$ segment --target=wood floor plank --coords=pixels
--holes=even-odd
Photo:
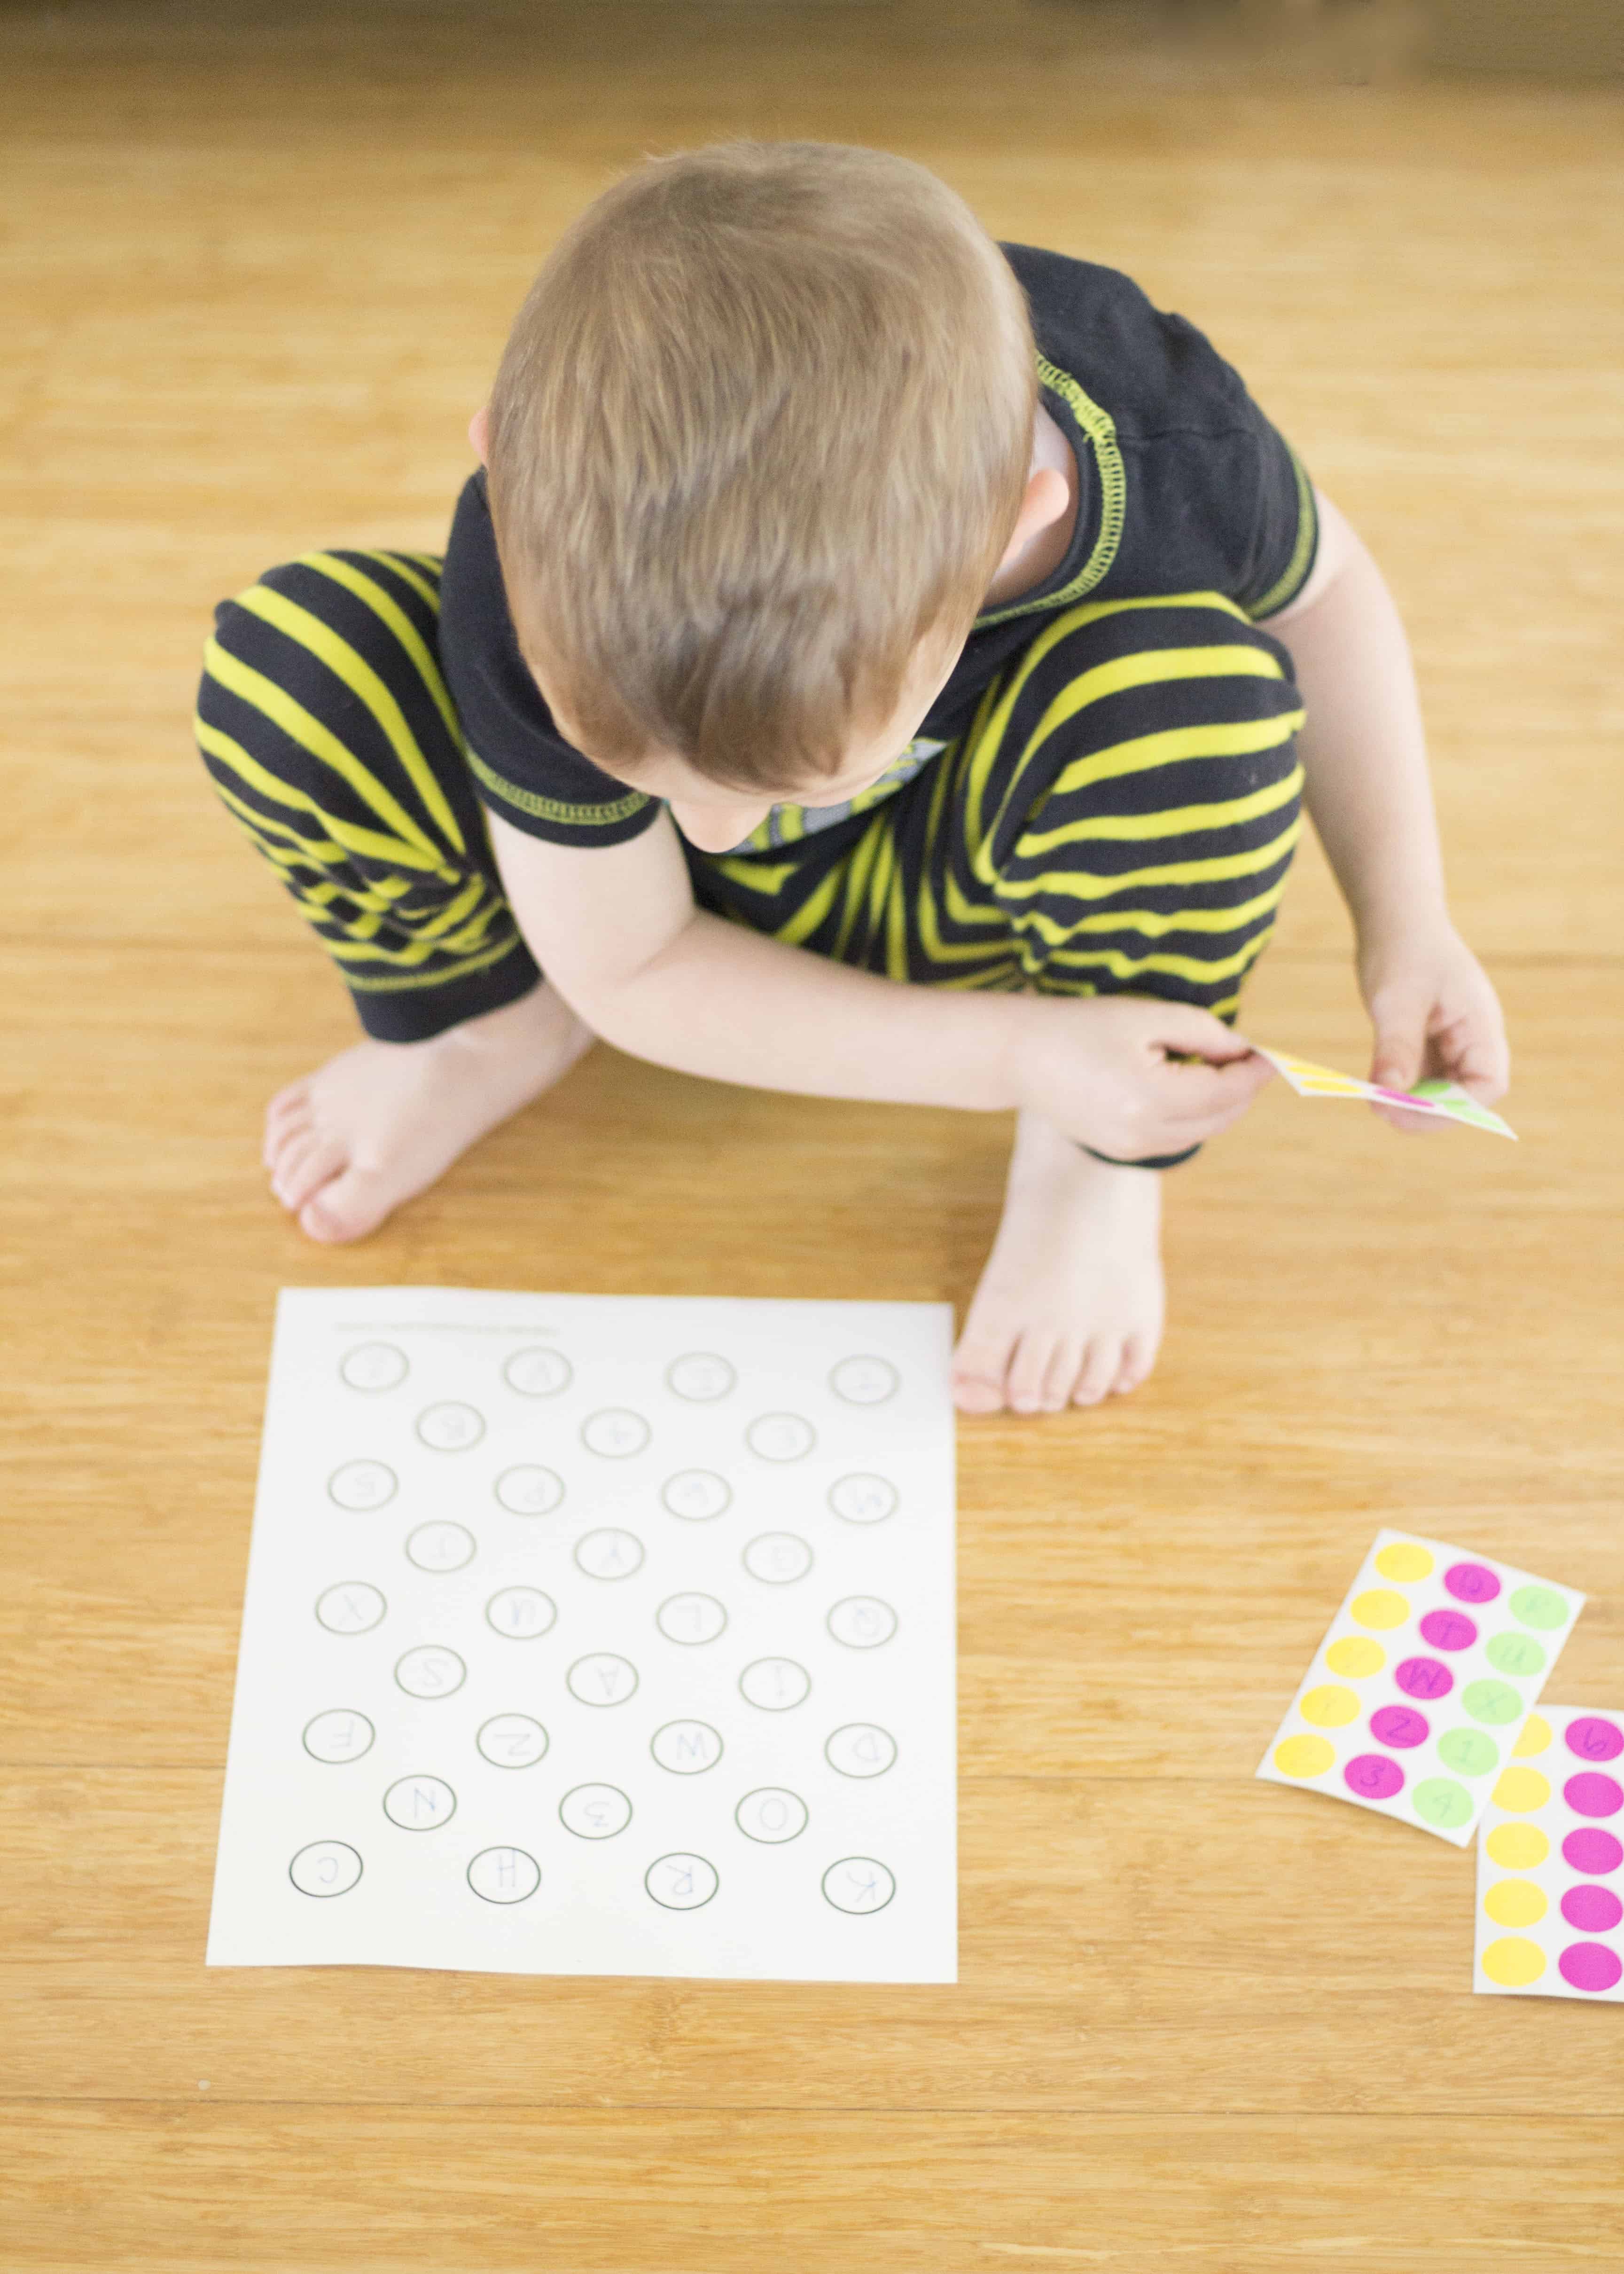
[[[0,11],[0,456],[7,870],[0,921],[0,2263],[11,2274],[997,2274],[1102,2268],[1125,2274],[1567,2274],[1624,2266],[1624,2063],[1614,2010],[1470,1996],[1471,1858],[1401,1826],[1252,1781],[1263,1743],[1374,1528],[1391,1521],[1508,1556],[1591,1592],[1553,1697],[1624,1698],[1624,1277],[1620,732],[1615,599],[1624,572],[1616,378],[1624,341],[1624,91],[1404,77],[1402,10],[879,0],[856,6],[281,0],[269,14],[169,0]],[[601,1050],[359,1250],[312,1249],[265,1196],[256,1157],[263,1099],[350,1034],[322,962],[206,793],[185,726],[209,607],[271,562],[323,542],[438,547],[469,460],[462,432],[535,261],[583,202],[640,154],[743,131],[898,147],[945,173],[1000,234],[1117,263],[1210,330],[1380,553],[1413,629],[1461,920],[1504,986],[1517,1057],[1514,1148],[1458,1133],[1406,1145],[1355,1111],[1271,1094],[1171,1192],[1172,1332],[1154,1382],[1103,1412],[959,1430],[963,1981],[951,1990],[504,1978],[371,1970],[207,1972],[200,1963],[272,1312],[277,1286],[412,1283],[966,1301],[996,1216],[1004,1122],[789,1101],[679,1079]],[[1365,1048],[1342,907],[1311,847],[1245,1009],[1256,1036],[1357,1069]]]

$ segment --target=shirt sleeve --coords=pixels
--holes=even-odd
[[[472,476],[461,494],[441,577],[440,662],[462,729],[469,764],[484,804],[522,832],[559,844],[583,847],[619,843],[643,833],[660,810],[659,802],[605,774],[561,735],[519,651],[503,584],[483,473]]]
[[[1110,590],[1216,590],[1236,602],[1255,621],[1274,614],[1298,594],[1312,569],[1319,531],[1312,483],[1299,460],[1235,373],[1196,328],[1179,317],[1152,311],[1165,358],[1166,385],[1150,418],[1137,432],[1131,418],[1119,429],[1127,486],[1124,540]]]

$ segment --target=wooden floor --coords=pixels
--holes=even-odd
[[[223,10],[9,8],[0,16],[4,499],[4,1364],[0,2263],[19,2273],[941,2274],[1104,2268],[1125,2274],[1510,2274],[1624,2267],[1624,2014],[1470,1997],[1472,1860],[1395,1825],[1251,1781],[1261,1747],[1372,1531],[1392,1521],[1516,1559],[1592,1593],[1553,1695],[1624,1706],[1624,1535],[1620,1520],[1620,585],[1624,94],[1393,78],[1377,49],[1268,56],[1152,44],[1125,12],[1012,0],[1003,8]],[[273,1295],[280,1284],[393,1283],[965,1300],[995,1217],[1003,1130],[973,1118],[792,1103],[686,1081],[601,1053],[364,1249],[316,1253],[266,1199],[256,1162],[260,1101],[349,1031],[327,970],[206,794],[185,725],[208,605],[274,559],[326,540],[434,545],[467,464],[462,436],[530,267],[565,218],[637,154],[741,130],[890,143],[938,167],[1001,233],[1116,261],[1212,330],[1385,560],[1417,637],[1461,915],[1506,991],[1518,1052],[1517,1148],[1462,1133],[1404,1144],[1358,1113],[1271,1094],[1176,1189],[1172,1335],[1154,1383],[1105,1413],[962,1430],[962,1984],[951,1990],[580,1982],[367,1972],[205,1973],[201,1963]],[[1353,1066],[1364,1040],[1335,900],[1310,857],[1247,1015],[1260,1036]]]

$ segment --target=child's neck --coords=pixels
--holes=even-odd
[[[1050,467],[1060,473],[1067,485],[1068,507],[1059,519],[1041,530],[1014,558],[1002,566],[987,590],[984,606],[997,606],[1022,597],[1049,578],[1064,560],[1074,533],[1081,490],[1077,461],[1070,441],[1047,410],[1040,403],[1035,420],[1031,471]]]

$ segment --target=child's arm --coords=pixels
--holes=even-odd
[[[1320,523],[1320,552],[1311,580],[1297,601],[1263,626],[1291,651],[1308,717],[1301,741],[1309,809],[1354,919],[1361,988],[1375,1030],[1371,1079],[1402,1088],[1427,1074],[1452,1077],[1486,1102],[1504,1094],[1510,1065],[1502,1016],[1493,988],[1449,921],[1417,689],[1407,640],[1396,607],[1370,553],[1332,502],[1316,492]],[[1412,1128],[1418,1118],[1388,1116]]]
[[[1127,1159],[1178,1152],[1221,1129],[1244,1111],[1271,1071],[1218,1020],[1196,1009],[1126,997],[1081,999],[981,993],[901,985],[773,940],[696,909],[675,826],[665,812],[642,836],[615,847],[575,850],[530,837],[492,815],[492,840],[518,923],[544,972],[577,1014],[605,1039],[633,1054],[701,1076],[802,1094],[989,1111],[1029,1108],[1105,1155]],[[1176,1063],[1175,1052],[1204,1063]]]

